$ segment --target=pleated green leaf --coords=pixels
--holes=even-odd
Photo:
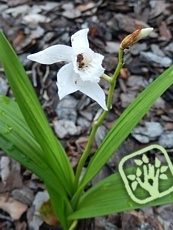
[[[151,206],[155,206],[173,202],[173,197],[172,193],[165,196],[152,201],[142,205],[135,202],[131,199],[126,190],[123,182],[119,173],[115,173],[98,183],[84,194],[81,199],[76,210],[73,214],[69,216],[69,219],[75,219],[90,218],[98,216],[106,215],[112,213],[121,212],[123,211],[136,209]],[[171,173],[168,174],[169,179],[163,181],[159,187],[162,192],[173,186],[172,183],[173,179]],[[129,174],[134,172],[134,168],[132,168],[125,171]],[[141,192],[140,198],[143,199],[146,197],[146,193]],[[140,194],[140,190],[136,190],[136,194]]]
[[[100,170],[107,161],[121,144],[128,136],[133,129],[141,119],[145,115],[149,109],[159,97],[163,94],[165,90],[173,84],[173,65],[164,72],[154,81],[132,102],[115,123],[103,141],[100,147],[92,159],[79,186],[78,191],[76,194],[74,200],[78,196],[79,192],[88,184]]]
[[[74,174],[72,168],[68,159],[66,153],[60,143],[55,136],[52,131],[47,120],[39,102],[32,86],[17,56],[5,37],[0,30],[0,60],[3,66],[5,73],[15,97],[17,102],[24,117],[36,140],[39,144],[42,149],[44,157],[44,160],[48,166],[52,168],[52,170],[56,176],[59,187],[65,190],[67,194],[71,195],[73,192],[73,186]]]
[[[44,158],[44,154],[38,143],[36,141],[26,122],[25,121],[23,116],[17,104],[17,103],[2,95],[0,95],[0,148],[5,152],[11,157],[17,161],[22,165],[30,170],[43,180],[49,192],[50,190],[51,192],[50,196],[52,201],[54,198],[54,202],[57,208],[56,213],[64,229],[68,229],[66,227],[68,222],[67,217],[71,212],[72,214],[72,209],[70,203],[67,198],[66,193],[63,187],[60,187],[56,176],[52,168],[48,166]],[[54,195],[52,198],[52,194]]]
[[[21,154],[21,158],[19,158],[20,161],[27,164],[27,162],[29,163],[31,159],[33,163],[34,162],[38,164],[38,168],[42,168],[47,171],[50,171],[48,166],[44,161],[44,156],[43,152],[33,136],[33,135],[24,119],[18,106],[17,103],[11,100],[7,97],[2,95],[0,95],[0,135],[3,140],[7,142],[5,146],[0,142],[0,147],[4,149],[4,148],[11,150],[12,152],[16,150],[25,154]]]

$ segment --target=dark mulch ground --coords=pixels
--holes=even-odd
[[[113,100],[113,107],[97,134],[94,149],[99,146],[103,138],[114,122],[140,92],[172,63],[173,57],[173,45],[172,41],[173,31],[173,0],[145,0],[110,1],[103,0],[89,1],[76,0],[54,1],[10,0],[0,0],[0,26],[13,46],[20,58],[33,84],[50,124],[66,149],[74,168],[86,143],[92,121],[97,114],[99,107],[95,102],[78,92],[59,101],[57,94],[56,79],[56,73],[63,63],[46,66],[26,60],[27,54],[34,53],[54,44],[65,44],[70,45],[70,36],[79,29],[89,27],[89,38],[91,48],[105,56],[103,64],[107,74],[112,74],[117,63],[117,54],[119,45],[122,39],[128,34],[139,28],[141,25],[153,27],[154,31],[147,39],[143,40],[128,50],[125,56],[125,64],[119,77]],[[18,229],[22,230],[29,229],[51,229],[38,217],[33,214],[39,207],[38,199],[44,200],[48,198],[41,181],[30,172],[6,156],[4,152],[0,151],[1,178],[0,187],[0,229]],[[172,160],[173,146],[173,87],[170,87],[148,112],[137,127],[119,149],[116,155],[108,163],[106,168],[102,172],[102,177],[108,174],[116,169],[121,157],[152,143],[158,143],[167,149]],[[166,205],[161,207],[149,208],[96,218],[94,229],[173,229],[173,205]],[[0,68],[0,93],[13,97],[4,75]],[[108,86],[104,80],[100,82],[106,93]],[[69,129],[63,129],[63,125],[69,123]],[[72,126],[74,132],[69,132]],[[62,132],[58,132],[60,126]],[[167,141],[170,136],[170,142]]]

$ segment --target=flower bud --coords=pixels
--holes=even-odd
[[[133,45],[134,44],[138,41],[148,36],[153,29],[154,28],[145,28],[143,29],[139,29],[135,31],[131,34],[125,37],[121,43],[120,45],[120,49],[123,50],[128,47]]]

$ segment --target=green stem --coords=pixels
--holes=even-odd
[[[93,123],[93,126],[90,134],[89,139],[82,156],[81,157],[79,161],[79,163],[77,167],[75,181],[75,187],[77,188],[82,169],[91,151],[92,146],[96,132],[98,128],[106,116],[108,112],[104,110],[98,119],[98,120]],[[108,80],[110,82],[110,86],[107,99],[107,108],[110,109],[111,109],[112,105],[112,97],[116,83],[116,80],[118,76],[123,65],[123,50],[119,50],[119,61],[116,69],[112,77],[107,76],[109,75],[103,74],[102,76],[103,78]]]
[[[72,224],[69,228],[69,230],[75,230],[77,226],[78,222],[77,220],[74,220]]]
[[[112,81],[116,83],[116,80],[124,63],[123,62],[123,58],[124,50],[121,50],[120,48],[118,55],[118,64],[116,69],[113,75],[112,80]]]
[[[116,85],[116,81],[122,67],[124,63],[123,62],[123,56],[124,52],[123,50],[119,50],[118,57],[118,64],[113,75],[111,79],[109,91],[108,93],[107,104],[108,109],[111,109],[112,105],[112,98],[114,90]]]
[[[106,81],[111,82],[112,79],[113,78],[104,73],[101,77],[106,80]]]

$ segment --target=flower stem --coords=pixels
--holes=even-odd
[[[111,79],[109,91],[108,93],[107,104],[108,109],[111,109],[112,105],[112,98],[115,86],[116,86],[116,81],[122,67],[124,63],[123,62],[123,57],[124,51],[120,49],[118,55],[118,64],[113,75]]]
[[[106,81],[111,82],[112,78],[106,74],[104,73],[101,77],[106,80]]]
[[[74,220],[72,224],[69,228],[69,230],[75,230],[77,226],[78,222],[77,220]]]
[[[93,125],[88,141],[82,156],[81,157],[78,164],[76,172],[75,183],[75,187],[77,187],[79,182],[79,178],[81,174],[82,169],[91,151],[92,146],[94,139],[96,133],[98,128],[106,116],[108,112],[104,110],[101,114],[99,118],[93,124]],[[109,75],[104,74],[101,76],[105,79],[107,79],[110,83],[110,85],[107,100],[107,105],[108,109],[111,109],[112,105],[112,98],[115,86],[116,86],[116,80],[118,76],[123,65],[123,50],[119,50],[119,59],[117,67],[112,77],[107,76]]]

